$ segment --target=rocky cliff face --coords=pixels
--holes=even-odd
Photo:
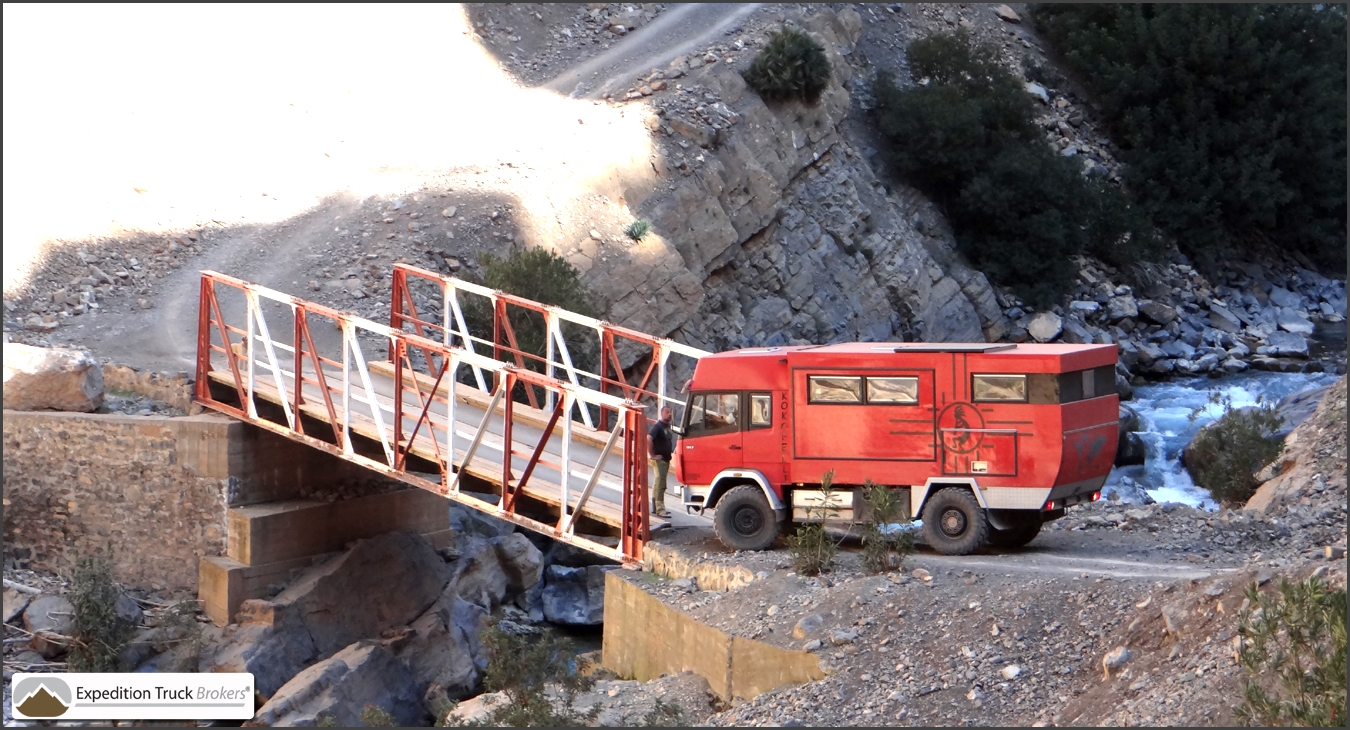
[[[887,192],[869,164],[841,135],[840,126],[850,110],[848,54],[861,33],[861,20],[853,10],[819,13],[802,22],[825,45],[834,69],[834,80],[817,105],[767,104],[745,84],[737,70],[714,55],[677,59],[665,70],[654,74],[667,90],[648,99],[658,113],[647,121],[661,149],[653,164],[659,179],[642,201],[630,193],[627,202],[640,217],[652,220],[655,232],[626,257],[617,257],[605,265],[587,255],[582,245],[567,253],[587,274],[587,282],[613,303],[609,314],[615,322],[715,350],[748,346],[858,340],[980,341],[1002,337],[1008,326],[987,279],[958,260],[946,235],[917,195]]]

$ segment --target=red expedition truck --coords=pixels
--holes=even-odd
[[[766,549],[784,527],[822,515],[822,476],[833,470],[832,519],[865,519],[860,487],[867,479],[905,492],[909,516],[921,516],[927,544],[946,554],[969,554],[989,544],[1020,547],[1036,537],[1043,523],[1063,516],[1068,506],[1097,499],[1114,460],[1118,435],[1118,398],[1115,388],[1116,345],[1004,344],[849,343],[833,345],[753,348],[702,357],[692,378],[675,457],[676,476],[684,486],[683,501],[688,511],[714,510],[718,539],[733,549]]]

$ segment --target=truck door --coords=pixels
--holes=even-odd
[[[741,394],[736,392],[695,393],[691,398],[687,413],[683,436],[678,444],[682,467],[680,477],[684,483],[697,486],[708,485],[720,470],[743,466],[742,425],[744,410],[741,404]]]

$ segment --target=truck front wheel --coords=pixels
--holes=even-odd
[[[929,545],[939,552],[950,555],[963,555],[972,553],[980,549],[988,539],[989,527],[984,511],[969,491],[957,488],[947,488],[939,491],[929,498],[923,510],[923,534]]]
[[[716,503],[714,523],[716,535],[723,544],[735,550],[762,550],[769,547],[777,536],[779,528],[775,512],[757,485],[741,485],[730,490]]]

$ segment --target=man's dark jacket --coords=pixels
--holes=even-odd
[[[653,456],[660,457],[666,461],[670,460],[674,449],[675,443],[674,435],[670,425],[663,421],[658,420],[649,428],[650,449]]]

